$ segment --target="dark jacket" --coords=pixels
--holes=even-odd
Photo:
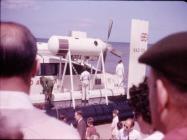
[[[84,120],[82,119],[79,123],[78,121],[77,128],[77,129],[80,135],[81,139],[85,139],[86,129],[86,124]]]

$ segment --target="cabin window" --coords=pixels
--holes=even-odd
[[[39,71],[37,75],[40,76],[46,75],[48,76],[52,75],[50,76],[54,76],[58,74],[58,63],[41,63]]]
[[[96,41],[94,41],[94,45],[97,46],[98,44],[98,42]]]
[[[59,74],[59,63],[41,63],[40,66],[39,70],[37,74],[37,76],[58,76]],[[81,74],[83,70],[83,66],[81,65],[73,64],[74,68],[73,71],[73,75]],[[69,64],[67,66],[66,73],[64,74],[69,75],[70,75]],[[62,67],[61,70],[62,70],[61,74],[63,74],[64,69],[64,65],[66,64],[62,63]],[[93,69],[93,73],[95,72]],[[88,71],[91,72],[91,70]],[[76,73],[75,71],[76,69]]]

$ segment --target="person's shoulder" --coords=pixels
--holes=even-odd
[[[36,133],[37,134],[39,134],[39,138],[47,138],[70,139],[70,138],[77,139],[79,138],[79,135],[75,128],[72,127],[57,119],[53,117],[49,116],[45,113],[40,110],[35,108],[33,112],[34,115],[35,114],[34,118],[32,115],[30,118],[33,122],[37,122],[38,123],[33,123],[29,126],[27,126],[27,131],[30,130]]]
[[[35,131],[41,135],[41,137],[52,138],[71,139],[69,138],[78,139],[79,137],[79,135],[75,128],[72,127],[57,119],[49,116],[46,114],[41,112],[37,112],[41,114],[39,115],[41,120],[43,119],[43,121],[39,124],[38,125],[36,124],[30,127],[29,129],[31,129]]]
[[[134,129],[133,128],[133,132],[132,132],[134,136],[135,136],[139,138],[141,138],[141,134],[138,130]]]
[[[122,63],[119,64],[123,67],[124,67],[124,64]]]
[[[123,134],[124,130],[124,128],[123,128],[118,131],[120,132],[118,133]]]
[[[62,122],[54,118],[51,118],[51,122],[49,122],[50,127],[49,128],[53,129],[54,128],[53,132],[56,128],[57,131],[55,132],[58,134],[63,132],[64,134],[63,135],[64,137],[68,136],[72,136],[69,138],[75,138],[79,136],[77,130],[69,125],[64,123],[65,122]],[[58,132],[60,133],[57,133]]]
[[[134,129],[133,130],[134,133],[140,134],[140,132],[138,130]]]
[[[143,140],[154,140],[152,139],[162,140],[164,136],[161,132],[157,131],[154,132]]]
[[[88,74],[90,74],[90,72],[88,71],[85,72]]]
[[[85,124],[86,126],[86,123],[84,119],[83,118],[80,122],[80,124]]]
[[[20,127],[23,133],[25,139],[52,139],[56,138],[61,139],[79,139],[79,135],[77,131],[73,128],[62,122],[54,118],[49,116],[40,110],[35,108],[33,109],[21,109],[7,110],[1,111],[3,116],[6,116],[10,124],[18,124]]]
[[[119,117],[117,116],[113,118],[115,119],[114,120],[118,122],[119,122]]]

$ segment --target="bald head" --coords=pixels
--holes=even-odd
[[[37,50],[36,44],[36,40],[35,38],[29,30],[24,26],[20,24],[11,22],[1,22],[0,25],[0,67],[1,65],[0,73],[0,77],[7,77],[24,75],[30,73],[35,61]]]
[[[134,127],[134,120],[132,118],[128,118],[125,120],[125,124],[124,122],[125,127],[127,127],[129,129]]]

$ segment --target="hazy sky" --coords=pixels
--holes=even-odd
[[[153,43],[164,36],[168,35],[168,34],[180,31],[187,31],[187,2],[178,1],[174,2],[170,1],[107,1],[72,1],[50,0],[1,0],[1,21],[15,21],[23,24],[30,28],[36,37],[45,38],[49,38],[52,34],[61,35],[66,35],[72,30],[76,30],[85,31],[89,37],[96,37],[101,39],[106,40],[109,21],[110,18],[114,20],[113,27],[110,39],[110,41],[119,42],[129,42],[130,38],[130,33],[131,19],[140,19],[149,21],[149,43]]]

